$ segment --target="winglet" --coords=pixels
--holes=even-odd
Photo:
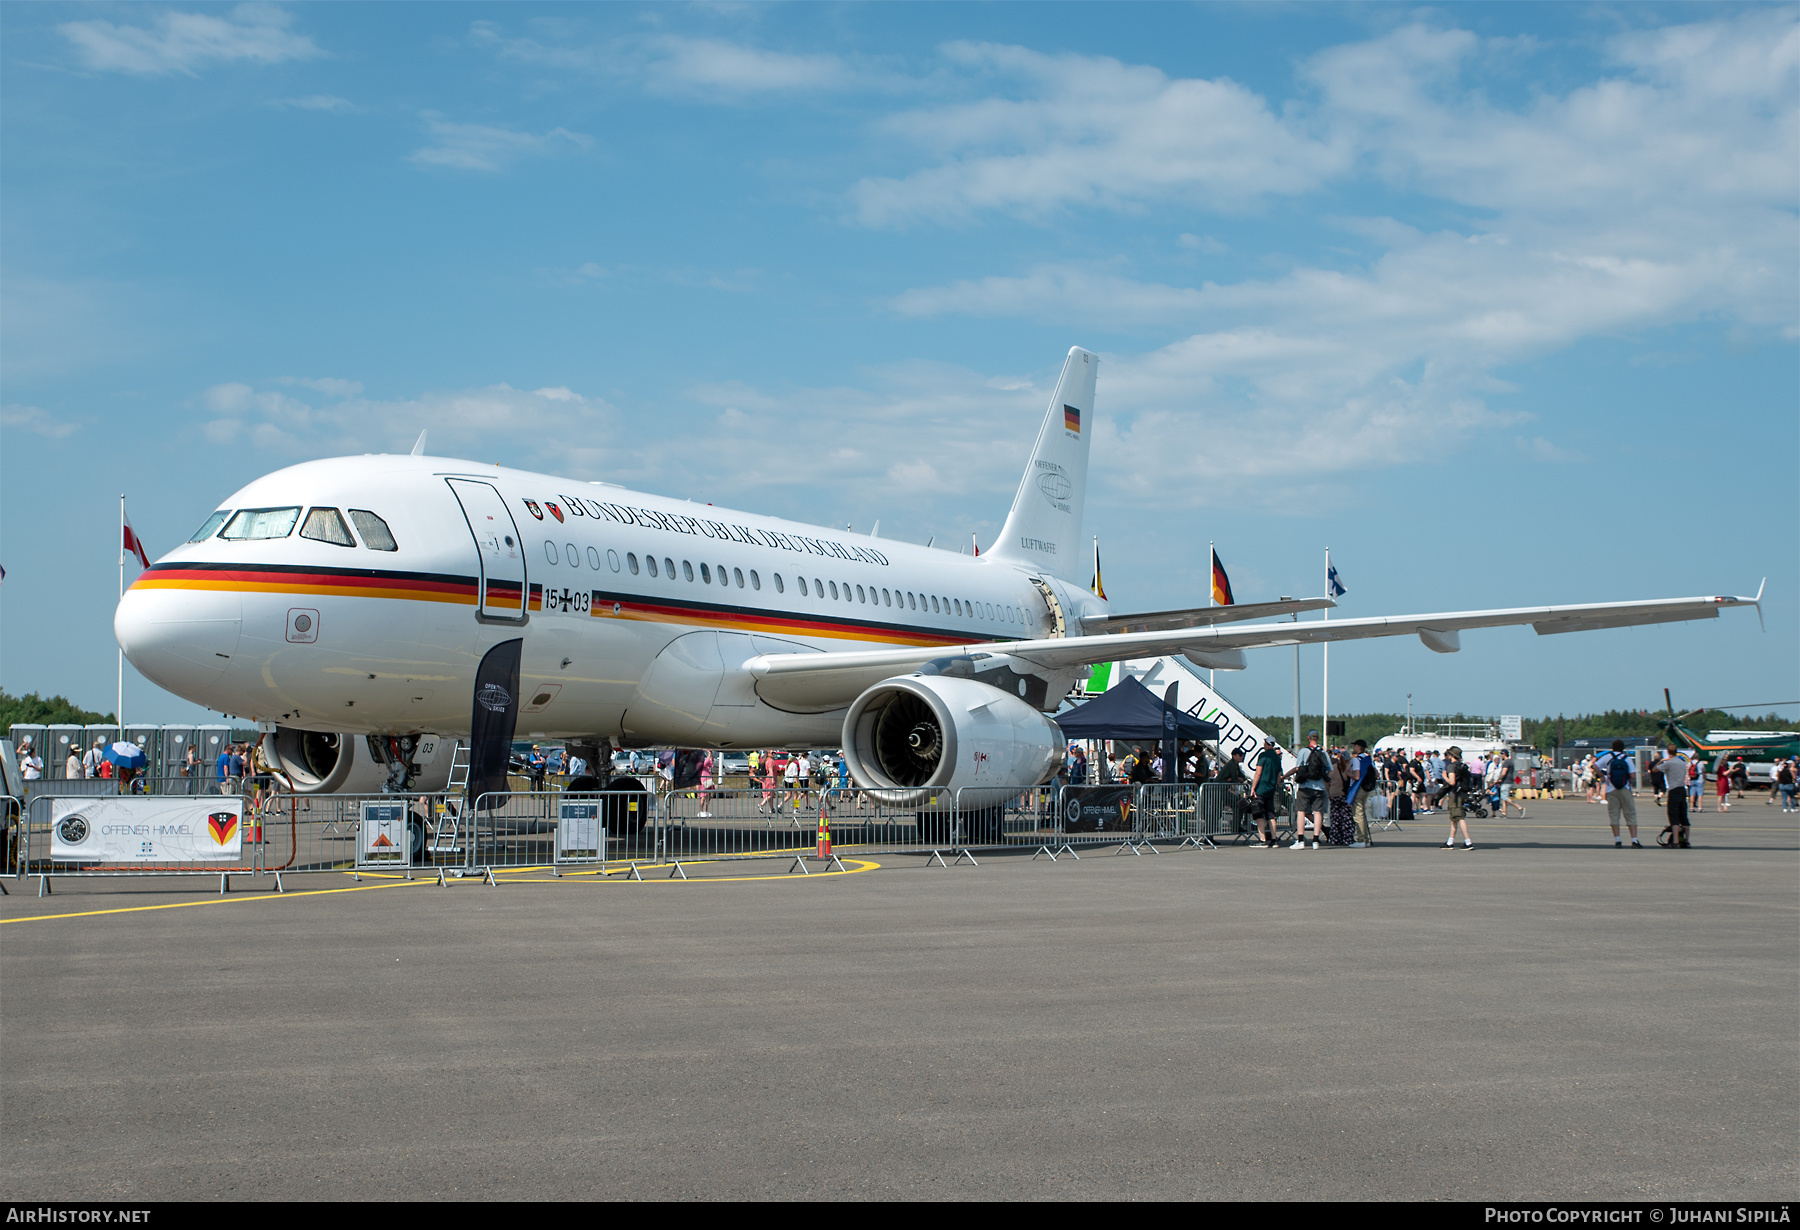
[[[422,430],[415,444],[410,451],[410,455],[415,456],[420,456],[424,455],[424,451],[428,429]]]

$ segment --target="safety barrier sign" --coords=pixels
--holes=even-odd
[[[409,806],[404,798],[391,801],[366,801],[362,803],[359,823],[358,866],[410,866],[408,824]]]
[[[596,801],[569,802],[565,800],[560,803],[556,836],[555,859],[558,864],[584,862],[603,861],[606,850],[606,839],[601,818],[601,804]]]
[[[78,863],[167,865],[172,864],[238,864],[242,855],[243,799],[232,797],[201,798],[113,796],[50,800],[51,857],[55,862]]]

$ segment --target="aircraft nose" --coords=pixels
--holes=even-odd
[[[115,612],[114,634],[125,655],[146,678],[183,698],[205,703],[197,691],[225,671],[236,651],[241,630],[242,602],[238,594],[218,591],[185,591],[135,588],[127,592]]]

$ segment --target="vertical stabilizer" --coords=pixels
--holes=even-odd
[[[1066,580],[1075,580],[1081,565],[1081,538],[1098,357],[1078,347],[1070,349],[1006,523],[989,555],[996,560],[1024,564]]]

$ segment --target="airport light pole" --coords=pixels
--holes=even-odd
[[[125,508],[125,495],[121,492],[120,501],[120,528],[117,542],[118,550],[118,600],[122,604],[125,557],[124,538],[126,517]],[[118,739],[125,739],[122,704],[123,678],[123,652],[121,644],[118,650],[117,671],[117,689],[115,719],[119,727]]]
[[[1299,644],[1297,640],[1294,647],[1294,715],[1291,748],[1297,758],[1300,743],[1301,707],[1300,676],[1300,659]],[[1299,623],[1299,614],[1296,612],[1291,615],[1294,622]],[[1284,602],[1290,600],[1290,596],[1282,595],[1279,599]]]
[[[1322,643],[1322,699],[1321,730],[1322,746],[1329,757],[1330,738],[1329,727],[1329,641]],[[1326,586],[1327,596],[1331,597],[1331,577],[1330,550],[1326,548],[1325,555],[1327,582]],[[1329,607],[1321,611],[1322,620],[1329,620]]]

